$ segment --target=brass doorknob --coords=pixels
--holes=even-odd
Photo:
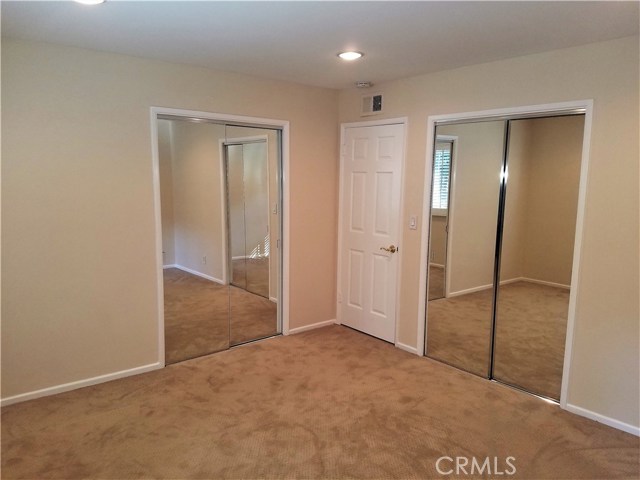
[[[399,251],[399,250],[400,249],[393,245],[391,245],[387,248],[385,247],[381,247],[380,250],[383,250],[392,253]]]

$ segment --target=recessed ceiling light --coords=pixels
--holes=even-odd
[[[354,51],[346,51],[338,54],[339,57],[344,60],[351,61],[358,59],[364,56],[364,54],[360,52]]]
[[[105,0],[74,0],[75,2],[86,5],[95,5],[100,4],[105,2]]]

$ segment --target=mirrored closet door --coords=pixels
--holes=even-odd
[[[573,257],[584,122],[584,114],[571,114],[545,117],[466,122],[437,125],[433,179],[426,340],[426,355],[464,370],[555,400],[560,396]],[[440,237],[436,194],[440,189],[442,163],[439,159],[442,140],[453,141],[447,212],[445,288],[443,297],[434,296],[430,286],[439,283],[438,270],[431,267],[438,255]]]
[[[494,357],[492,377],[497,380],[552,399],[559,400],[562,379],[569,299],[572,272],[584,123],[584,115],[516,120],[510,122],[508,169],[499,275],[500,283],[496,308]]]
[[[280,228],[278,176],[279,142],[279,132],[274,130],[227,125],[225,151],[225,164],[227,189],[228,257],[230,268],[230,344],[234,345],[278,334],[279,264],[279,236]]]
[[[278,307],[280,284],[280,161],[280,131],[276,129],[236,126],[207,120],[172,116],[160,116],[157,121],[162,234],[164,305],[165,362],[169,364],[227,349],[231,346],[277,334],[281,331]]]
[[[499,174],[502,162],[505,126],[503,121],[438,126],[435,134],[437,139],[435,161],[442,155],[439,151],[444,140],[449,141],[454,154],[449,174],[442,166],[442,162],[434,161],[434,182],[448,184],[449,200],[446,217],[441,216],[434,203],[443,201],[432,194],[432,212],[429,278],[429,292],[427,334],[427,351],[429,356],[467,371],[484,376],[488,375],[490,352],[489,338],[493,319],[493,289],[497,216],[499,203]],[[432,285],[443,282],[442,295],[432,297]],[[442,252],[446,252],[444,269],[437,268],[438,259],[442,257]],[[443,188],[434,184],[434,195]],[[442,269],[445,274],[441,281]]]

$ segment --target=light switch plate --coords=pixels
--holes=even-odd
[[[409,229],[413,230],[417,230],[417,216],[415,215],[410,215],[409,222]]]

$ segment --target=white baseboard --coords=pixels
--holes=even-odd
[[[513,278],[505,280],[501,280],[500,285],[505,285],[514,283],[522,281],[524,281],[524,279],[520,277],[515,277],[517,278]]]
[[[336,319],[332,319],[312,324],[294,328],[289,330],[288,334],[295,334],[314,329],[320,328],[331,325],[336,324]]]
[[[163,269],[176,268],[178,268],[176,264],[171,264],[167,265],[163,265]]]
[[[640,427],[631,425],[597,413],[571,404],[567,404],[565,409],[570,412],[590,419],[625,432],[632,434],[636,436],[640,436]]]
[[[272,302],[277,304],[278,302],[277,298],[273,297],[269,297],[269,300]]]
[[[453,292],[449,292],[448,298],[449,297],[453,297],[465,295],[485,290],[493,288],[493,284],[487,284],[489,285],[484,285],[467,289],[462,290]]]
[[[398,348],[409,353],[420,356],[420,355],[417,348],[404,344],[400,342],[396,342],[395,345]]]
[[[522,277],[516,277],[500,281],[500,285],[505,285],[514,283],[519,282],[528,282],[569,289],[571,287],[564,285],[550,282],[539,280]],[[449,293],[449,297],[455,297],[493,288],[493,284],[489,284]]]
[[[50,387],[5,398],[0,400],[1,407],[42,397],[61,393],[114,380],[163,368],[163,364],[157,363],[146,365],[112,373]]]
[[[171,265],[170,268],[175,268],[194,275],[214,282],[222,285],[226,285],[225,284],[222,280],[186,267],[176,264],[175,265]]]
[[[526,282],[544,285],[565,289],[570,289],[570,285],[568,285],[552,282],[541,280],[524,277],[520,278],[520,280]]]

